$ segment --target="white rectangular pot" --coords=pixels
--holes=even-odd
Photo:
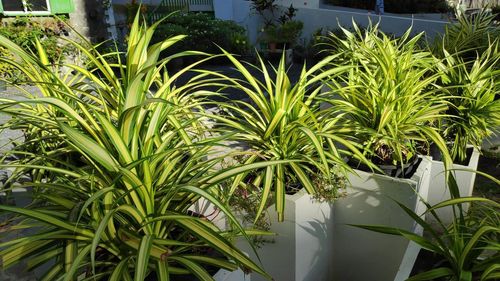
[[[422,230],[394,201],[398,201],[419,214],[425,212],[425,206],[421,200],[427,198],[431,172],[431,157],[423,157],[414,175],[409,179],[395,178],[356,170],[357,175],[353,174],[349,176],[350,185],[347,189],[347,197],[338,199],[334,204],[333,219],[333,261],[331,265],[333,269],[333,280],[368,280],[373,281],[404,280],[408,278],[419,251],[419,246],[401,237],[378,233],[354,227],[347,224],[379,225],[397,227],[420,234]]]
[[[478,164],[480,152],[477,148],[473,148],[472,154],[467,165],[453,164],[452,171],[457,183],[461,197],[472,196],[476,173],[471,171],[463,171],[466,170],[471,170],[476,171]],[[428,202],[433,205],[451,198],[450,193],[445,180],[445,168],[442,161],[432,160],[431,186],[430,184]],[[437,214],[444,224],[450,224],[454,217],[451,206],[446,208],[437,209]],[[430,223],[436,223],[432,216],[428,216],[427,219]],[[464,205],[464,211],[467,211],[468,206]]]
[[[314,199],[303,190],[293,195],[286,195],[285,201],[285,215],[284,222],[278,222],[274,204],[266,210],[272,225],[270,231],[276,233],[272,243],[265,243],[257,251],[262,262],[264,270],[273,277],[275,281],[331,280],[331,270],[332,266],[331,251],[333,238],[332,227],[332,204],[327,202],[320,202]],[[254,261],[259,262],[245,241],[239,241],[237,245],[251,256]],[[252,274],[252,280],[267,280],[257,274]]]
[[[215,281],[251,281],[250,274],[246,274],[240,269],[238,269],[234,271],[229,271],[222,269],[216,273],[213,277]]]

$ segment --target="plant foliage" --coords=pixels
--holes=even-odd
[[[25,185],[33,187],[33,202],[26,208],[1,205],[0,214],[9,218],[3,234],[9,235],[18,230],[26,230],[22,236],[0,243],[1,267],[6,268],[25,260],[29,269],[50,265],[41,280],[76,280],[78,276],[86,280],[141,280],[154,275],[160,280],[170,280],[173,275],[190,274],[201,280],[213,280],[205,265],[232,270],[239,267],[266,275],[263,270],[230,242],[232,235],[247,235],[224,204],[213,195],[219,183],[246,169],[227,169],[215,173],[212,168],[217,159],[207,160],[213,140],[201,133],[206,129],[196,114],[202,103],[196,89],[204,74],[197,75],[183,86],[175,87],[173,83],[178,76],[196,65],[191,65],[170,76],[163,66],[173,57],[158,60],[161,52],[184,37],[178,36],[149,46],[157,24],[150,27],[140,25],[138,15],[131,28],[125,62],[121,60],[119,53],[101,54],[91,47],[72,42],[73,46],[88,56],[95,68],[90,70],[76,65],[67,65],[76,73],[62,76],[51,65],[41,44],[37,41],[37,56],[32,55],[5,37],[0,37],[0,44],[18,56],[21,62],[10,62],[23,72],[40,91],[40,96],[32,95],[21,101],[2,99],[1,112],[13,116],[5,126],[24,129],[28,135],[27,144],[7,153],[23,156],[17,160],[0,164],[15,170],[2,191],[9,192],[12,185],[21,175],[29,174],[32,180]],[[222,231],[210,221],[189,211],[190,206],[202,197],[208,200],[224,213],[235,228]],[[115,56],[119,63],[109,64],[106,59]],[[180,53],[172,57],[190,54]]]
[[[470,281],[475,280],[497,280],[500,276],[500,268],[498,264],[500,257],[500,246],[498,242],[500,238],[500,204],[494,201],[485,198],[471,197],[457,198],[444,201],[433,206],[428,205],[428,209],[424,215],[432,215],[440,224],[439,229],[435,229],[425,221],[423,217],[399,203],[405,213],[412,217],[430,236],[422,237],[402,229],[380,226],[356,225],[362,228],[382,233],[401,236],[414,242],[423,248],[436,254],[446,262],[440,266],[410,277],[407,281],[442,280]],[[444,225],[435,211],[447,207],[454,208],[455,220],[448,226]],[[461,211],[461,204],[471,204],[469,213],[465,216]],[[450,176],[450,188],[458,188],[454,178]],[[500,184],[496,179],[496,185]]]
[[[431,71],[439,61],[429,52],[419,49],[418,44],[422,33],[410,39],[410,29],[402,37],[394,39],[378,31],[377,25],[368,27],[364,32],[354,24],[354,32],[343,29],[345,40],[332,33],[332,45],[339,53],[338,59],[333,62],[332,67],[350,66],[351,70],[344,75],[336,78],[330,78],[325,82],[331,90],[322,97],[332,105],[329,115],[341,117],[364,148],[363,153],[376,164],[403,164],[416,156],[418,145],[424,144],[428,146],[430,142],[436,143],[449,162],[445,141],[439,134],[438,130],[432,126],[448,107],[435,86],[440,74]]]
[[[355,145],[346,138],[333,120],[325,120],[316,98],[321,90],[321,79],[338,76],[345,72],[350,67],[338,67],[313,75],[332,60],[334,56],[326,58],[307,70],[303,68],[297,83],[292,84],[286,71],[284,56],[278,66],[271,71],[260,58],[259,75],[263,77],[263,82],[254,75],[253,66],[247,68],[231,55],[226,54],[243,78],[237,79],[220,75],[226,81],[225,88],[235,89],[245,94],[244,99],[220,104],[226,115],[215,115],[210,117],[217,120],[220,131],[227,134],[229,139],[240,143],[248,149],[248,156],[243,166],[277,160],[286,162],[268,166],[237,176],[227,195],[232,196],[239,186],[251,185],[259,187],[262,194],[257,213],[256,220],[265,209],[271,193],[275,199],[275,206],[279,220],[284,220],[285,194],[291,191],[291,186],[297,183],[310,194],[317,194],[319,187],[314,184],[315,178],[321,175],[330,180],[334,179],[330,171],[337,169],[343,170],[348,169],[342,158],[342,151],[337,147],[339,143],[349,151],[361,156]],[[335,192],[336,187],[331,191]]]
[[[443,135],[451,145],[451,154],[452,158],[462,161],[466,159],[466,153],[467,145],[472,145],[478,148],[482,145],[484,139],[493,134],[493,130],[500,125],[500,100],[496,98],[500,90],[500,70],[497,66],[500,60],[500,52],[498,52],[498,41],[496,41],[475,60],[468,64],[459,56],[448,54],[443,62],[442,70],[443,74],[441,82],[445,87],[444,87],[449,103],[449,108],[445,117],[442,118]]]

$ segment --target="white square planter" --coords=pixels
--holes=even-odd
[[[191,206],[189,210],[200,215],[205,216],[207,220],[209,220],[216,226],[221,230],[225,230],[227,225],[226,218],[225,214],[217,208],[211,202],[204,198],[201,198]]]
[[[241,269],[238,269],[234,271],[229,271],[221,269],[216,273],[213,277],[215,281],[250,281],[251,279],[249,274],[245,274]]]
[[[331,266],[333,270],[333,280],[368,280],[373,281],[404,280],[408,277],[419,252],[419,247],[415,244],[402,237],[378,233],[350,226],[348,224],[382,225],[396,227],[421,234],[422,230],[394,201],[398,201],[419,214],[425,212],[425,206],[421,200],[427,198],[431,172],[431,161],[429,157],[422,157],[422,160],[414,175],[409,179],[392,178],[387,176],[359,171],[349,177],[350,185],[347,190],[347,196],[336,201],[334,205],[333,218],[334,225],[333,238],[333,262]]]
[[[466,166],[454,163],[452,169],[458,169],[453,171],[459,190],[461,197],[466,197],[472,195],[476,174],[475,172],[467,171],[463,171],[464,169],[477,171],[477,169],[480,153],[478,149],[474,148],[468,164]],[[428,202],[433,205],[451,198],[450,193],[445,180],[444,165],[442,161],[432,160],[431,186],[430,184]],[[437,213],[441,220],[446,224],[450,224],[454,217],[451,206],[446,208],[437,209]],[[431,223],[436,223],[432,216],[428,216],[427,220]],[[465,211],[467,211],[468,207],[467,205],[463,205]]]
[[[285,210],[285,222],[278,222],[274,204],[267,211],[272,223],[270,231],[276,233],[273,243],[265,243],[257,251],[262,262],[264,270],[273,277],[275,281],[331,280],[331,270],[332,266],[331,251],[333,238],[332,227],[332,204],[315,200],[303,190],[293,195],[286,195]],[[237,245],[251,256],[254,261],[259,262],[248,245],[246,241],[239,241]],[[267,280],[257,274],[252,274],[252,280]]]

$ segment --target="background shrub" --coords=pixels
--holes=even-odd
[[[160,42],[170,37],[183,34],[188,35],[182,42],[171,48],[170,52],[177,52],[187,50],[192,50],[213,53],[221,53],[217,45],[232,53],[239,54],[244,54],[248,52],[249,48],[248,40],[245,29],[234,22],[215,19],[213,15],[204,13],[179,13],[169,17],[159,26],[152,43]]]
[[[0,34],[6,37],[26,50],[30,52],[35,52],[35,41],[38,37],[48,57],[49,61],[53,63],[64,58],[65,50],[65,46],[58,40],[61,36],[69,34],[63,19],[45,19],[42,21],[36,21],[29,17],[19,17],[11,22],[7,22],[2,26],[0,28]]]

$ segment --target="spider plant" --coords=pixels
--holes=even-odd
[[[242,166],[280,160],[289,162],[274,164],[237,176],[226,195],[230,198],[238,188],[257,187],[261,193],[255,220],[257,220],[268,205],[269,198],[273,196],[279,222],[284,219],[285,195],[293,191],[292,187],[304,188],[309,194],[317,194],[319,187],[312,182],[320,175],[326,179],[334,179],[331,171],[337,169],[342,172],[348,169],[342,158],[343,151],[337,148],[340,143],[350,152],[362,156],[355,146],[334,126],[327,126],[318,103],[315,99],[320,92],[322,86],[318,82],[328,76],[333,77],[345,72],[349,67],[338,67],[313,75],[332,60],[334,56],[329,57],[314,65],[309,69],[303,68],[296,84],[291,83],[286,70],[284,56],[277,67],[267,66],[261,58],[259,66],[245,66],[230,54],[225,53],[236,69],[241,74],[242,80],[220,75],[226,82],[221,85],[222,91],[228,88],[239,90],[246,95],[246,99],[217,103],[226,115],[213,115],[220,132],[228,135],[228,139],[241,143],[248,149],[242,153],[248,156]],[[258,80],[258,76],[263,76],[263,81]],[[337,186],[330,191],[336,193]]]
[[[198,132],[205,132],[206,128],[194,112],[201,109],[202,102],[196,90],[206,74],[197,75],[184,85],[177,87],[173,84],[177,77],[202,61],[196,62],[170,77],[164,66],[172,57],[188,55],[184,52],[158,61],[160,52],[180,40],[182,35],[148,46],[158,22],[149,27],[139,24],[138,16],[131,28],[125,60],[121,60],[118,53],[101,54],[89,46],[71,42],[73,46],[88,56],[95,68],[90,70],[76,65],[66,65],[76,73],[64,75],[53,69],[39,43],[37,55],[29,54],[4,37],[0,37],[0,44],[14,53],[20,60],[9,62],[24,73],[41,92],[41,97],[32,95],[21,101],[2,99],[1,112],[12,116],[12,120],[6,126],[21,128],[31,134],[28,143],[40,145],[29,150],[22,146],[9,153],[25,155],[17,161],[3,162],[0,166],[17,169],[5,187],[7,191],[20,175],[30,174],[32,180],[24,184],[33,187],[33,202],[26,208],[0,205],[0,216],[6,220],[1,235],[8,235],[20,230],[25,230],[16,238],[0,243],[1,267],[6,268],[25,260],[29,269],[49,266],[41,280],[143,280],[155,277],[159,280],[170,280],[173,275],[190,274],[201,280],[213,280],[204,265],[233,270],[239,267],[268,276],[262,269],[231,243],[231,236],[248,236],[224,204],[214,196],[214,191],[221,182],[237,174],[263,165],[249,165],[243,168],[212,171],[217,159],[206,160],[206,156],[211,154],[211,146],[216,140]],[[225,214],[234,227],[223,231],[208,220],[187,210],[203,196]],[[117,56],[118,64],[107,63],[107,56]],[[116,75],[112,68],[117,69],[120,74]]]
[[[500,60],[500,52],[498,52],[498,41],[496,41],[475,60],[470,64],[465,63],[459,56],[449,54],[444,50],[446,57],[443,61],[442,74],[443,72],[441,83],[445,91],[450,105],[446,115],[442,119],[443,136],[451,143],[451,154],[452,158],[462,161],[466,159],[466,149],[469,144],[479,148],[485,138],[491,135],[496,128],[500,125],[500,100],[496,99],[496,96],[500,90],[500,71],[496,66]]]
[[[463,14],[458,16],[456,23],[445,27],[445,31],[442,37],[438,37],[430,47],[433,53],[440,58],[446,58],[447,56],[446,52],[459,56],[466,64],[475,60],[478,55],[481,56],[482,53],[487,50],[490,43],[492,41],[500,36],[500,29],[494,22],[496,16],[484,11],[471,16]]]
[[[500,268],[498,264],[500,257],[500,246],[498,242],[500,237],[500,218],[499,214],[500,206],[497,202],[485,198],[473,197],[466,197],[447,200],[432,206],[427,204],[428,209],[423,215],[432,215],[440,224],[440,229],[435,229],[425,221],[422,217],[403,205],[399,204],[405,213],[412,217],[424,230],[429,236],[422,237],[402,229],[380,226],[355,225],[358,227],[382,233],[401,236],[410,240],[441,258],[440,266],[410,277],[407,281],[440,280],[460,281],[485,280],[497,280],[500,276]],[[449,208],[453,208],[456,215],[454,221],[448,226],[444,225],[435,211],[441,208]],[[459,206],[467,203],[472,204],[468,215],[463,215]],[[454,177],[450,176],[449,184],[457,188]],[[489,177],[499,185],[499,180]]]
[[[419,48],[418,43],[423,34],[410,38],[410,29],[400,38],[392,38],[378,30],[378,25],[369,26],[364,32],[354,24],[354,32],[343,29],[345,40],[332,34],[332,45],[336,46],[340,56],[332,63],[332,67],[351,66],[350,70],[343,75],[335,78],[329,76],[324,83],[331,89],[321,97],[331,104],[329,115],[343,119],[347,127],[363,146],[363,153],[376,164],[402,165],[417,155],[417,145],[427,145],[431,141],[437,144],[448,160],[445,142],[436,129],[431,126],[448,107],[435,86],[440,74],[432,71],[433,67],[439,62],[432,54]]]

